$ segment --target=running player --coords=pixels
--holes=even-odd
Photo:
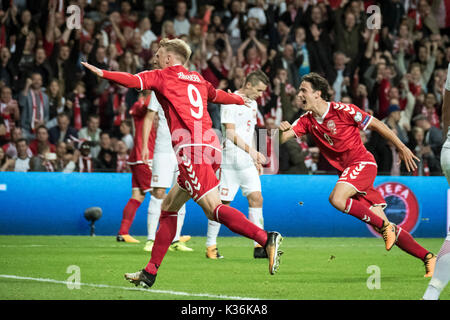
[[[247,198],[249,206],[248,213],[249,220],[263,229],[263,214],[262,209],[263,201],[259,173],[266,160],[263,154],[259,153],[254,147],[255,141],[254,136],[257,119],[258,106],[255,100],[262,96],[270,80],[263,71],[259,70],[251,73],[247,76],[243,85],[236,93],[250,100],[250,108],[242,105],[221,105],[221,114],[222,131],[225,139],[223,143],[223,159],[219,173],[220,184],[219,190],[222,203],[229,205],[240,187],[243,195]],[[206,244],[206,257],[212,259],[224,258],[219,253],[217,247],[217,237],[220,230],[220,223],[209,219]],[[267,258],[266,251],[255,241],[254,246],[254,258]]]
[[[438,254],[434,273],[423,297],[424,300],[438,300],[442,291],[447,285],[450,280],[450,229],[449,229],[445,240]],[[444,132],[447,136],[447,138],[443,146],[441,153],[441,166],[450,186],[450,132],[449,128],[450,124],[450,63],[448,67],[446,85],[445,83],[444,97],[442,109],[442,117]]]
[[[337,209],[353,216],[372,226],[383,235],[386,249],[390,250],[394,244],[410,254],[424,261],[426,272],[425,277],[432,277],[436,259],[435,255],[418,244],[407,231],[389,222],[383,210],[387,206],[382,196],[373,186],[377,171],[377,165],[372,154],[365,149],[360,137],[359,130],[375,130],[397,148],[400,158],[405,164],[408,171],[414,170],[417,166],[414,160],[418,160],[413,154],[385,124],[353,105],[334,102],[329,102],[329,85],[326,79],[315,73],[311,73],[303,77],[297,97],[302,102],[305,113],[291,126],[286,120],[280,124],[281,136],[281,144],[291,138],[311,134],[320,150],[329,163],[340,172],[340,177],[329,198],[330,203]]]
[[[178,210],[191,198],[199,204],[209,219],[218,221],[226,226],[232,231],[256,241],[265,248],[269,258],[269,273],[274,274],[278,270],[281,253],[279,249],[282,239],[278,232],[268,232],[251,223],[240,211],[221,203],[218,188],[219,182],[215,174],[220,167],[221,157],[221,147],[217,136],[212,127],[212,122],[207,112],[207,101],[219,104],[246,104],[245,100],[239,95],[217,90],[198,73],[186,70],[183,66],[191,55],[191,50],[185,42],[179,39],[161,39],[158,50],[155,55],[163,69],[142,72],[136,75],[123,72],[114,72],[102,70],[83,61],[83,65],[98,76],[118,83],[126,87],[142,90],[153,89],[163,108],[172,137],[172,143],[178,162],[179,174],[176,185],[171,188],[161,207],[160,225],[156,235],[150,261],[144,269],[138,272],[125,274],[125,278],[136,285],[151,287],[155,281],[158,269],[176,233],[176,223]],[[145,152],[148,142],[149,130],[144,129],[143,152]],[[148,159],[148,153],[143,155],[143,159]]]
[[[127,162],[130,166],[132,174],[132,195],[124,209],[120,229],[116,238],[118,241],[130,243],[139,243],[140,241],[129,235],[129,231],[135,216],[137,210],[145,198],[146,193],[151,189],[150,183],[152,175],[151,169],[153,154],[153,150],[156,134],[156,130],[152,125],[154,120],[155,112],[146,112],[151,99],[150,92],[146,89],[140,96],[129,112],[133,119],[135,131],[134,138],[134,145]],[[148,139],[148,148],[149,160],[145,161],[142,158],[142,140],[143,133],[142,131],[145,117],[151,125],[151,132]]]
[[[164,113],[163,109],[158,101],[154,92],[152,92],[152,98],[148,108],[148,112],[157,112],[158,116],[158,125],[152,165],[151,192],[151,196],[148,209],[147,226],[148,235],[144,250],[148,252],[152,251],[158,224],[161,212],[161,205],[166,195],[166,189],[171,187],[176,181],[178,174],[176,157],[171,145],[171,138],[170,133]],[[180,236],[186,211],[184,204],[178,212],[177,231],[172,243],[169,248],[170,251],[180,251],[187,252],[194,250],[186,246],[185,242],[189,240],[191,236]],[[159,69],[156,62],[155,66]]]

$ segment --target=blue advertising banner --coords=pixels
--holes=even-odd
[[[90,207],[101,207],[103,215],[95,224],[96,235],[116,235],[119,228],[123,209],[131,195],[131,174],[85,173],[20,173],[2,172],[0,176],[0,235],[89,235],[90,227],[84,216],[84,211]],[[265,229],[279,231],[285,236],[342,237],[374,237],[374,232],[366,224],[333,208],[329,203],[328,198],[337,180],[337,176],[307,175],[267,175],[261,177],[264,202],[263,210]],[[385,211],[390,220],[400,225],[417,237],[445,237],[447,228],[447,195],[448,185],[445,177],[402,177],[380,176],[375,181],[375,186],[383,195],[388,205]],[[206,236],[207,219],[199,206],[191,200],[187,204],[187,213],[182,234],[197,236]],[[148,195],[137,213],[130,231],[132,235],[147,235],[147,211],[149,200]],[[232,205],[247,215],[248,209],[247,201],[239,192]],[[233,235],[226,227],[222,227],[219,236]]]

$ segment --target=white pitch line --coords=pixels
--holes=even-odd
[[[28,280],[42,282],[61,284],[70,285],[76,285],[93,287],[100,288],[121,289],[131,291],[141,291],[149,293],[156,293],[173,295],[182,296],[187,296],[200,297],[213,298],[227,300],[261,300],[258,298],[254,298],[234,296],[221,295],[217,295],[205,293],[192,293],[175,291],[165,290],[160,290],[130,287],[114,286],[102,284],[81,283],[77,283],[69,281],[63,281],[51,279],[43,278],[37,278],[27,277],[12,275],[8,275],[0,274],[0,278],[4,278],[20,280]]]

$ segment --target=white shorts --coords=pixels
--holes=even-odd
[[[251,166],[245,169],[239,170],[224,168],[219,169],[220,175],[220,183],[219,188],[220,196],[222,201],[233,201],[238,190],[240,188],[244,197],[247,197],[250,193],[258,191],[261,192],[261,183],[259,175],[257,170],[255,166]]]
[[[178,166],[176,157],[174,152],[158,152],[154,154],[152,166],[152,175],[151,188],[170,188],[176,181],[178,173]]]
[[[449,186],[450,184],[450,148],[447,148],[444,144],[444,146],[441,150],[441,157],[440,155],[441,167],[443,172],[447,179]]]

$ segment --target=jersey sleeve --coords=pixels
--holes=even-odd
[[[135,75],[139,78],[140,84],[140,90],[158,90],[163,82],[161,70],[152,70],[148,71],[144,71],[137,74]]]
[[[224,91],[219,89],[215,89],[213,85],[209,82],[205,81],[207,89],[208,95],[208,101],[213,103],[235,105],[244,105],[245,103],[242,97],[236,94],[230,93]]]
[[[304,114],[292,124],[292,129],[297,137],[299,138],[309,132],[309,122],[307,116],[307,114]]]
[[[361,130],[366,130],[373,118],[371,115],[362,110],[358,107],[356,105],[350,104],[337,103],[332,107],[339,112],[341,118],[343,118],[348,124],[356,126]]]
[[[236,122],[235,118],[236,110],[234,105],[221,105],[221,123],[226,123],[235,124]]]
[[[154,91],[152,91],[150,101],[147,107],[147,109],[155,112],[159,112],[158,111],[160,104],[158,100],[157,99],[156,95]]]

